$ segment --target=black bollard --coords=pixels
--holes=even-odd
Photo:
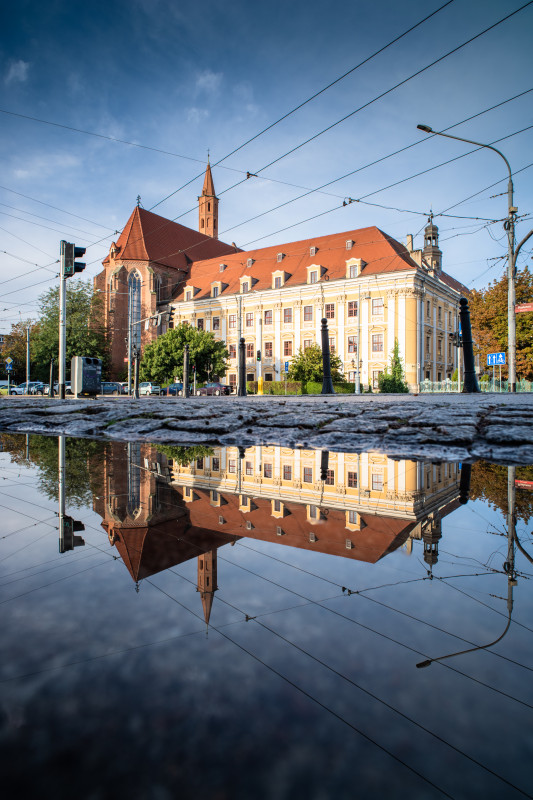
[[[52,399],[54,396],[54,358],[52,358],[50,362],[50,366],[49,389],[49,395]]]
[[[480,391],[475,372],[475,367],[472,336],[470,318],[470,313],[468,305],[468,300],[465,298],[460,298],[460,317],[463,347],[464,367],[464,381],[463,392],[468,393],[479,393]]]
[[[469,498],[471,478],[472,465],[463,463],[461,467],[460,479],[459,494],[459,502],[464,505],[468,502]]]
[[[329,333],[327,323],[327,319],[323,317],[321,328],[322,353],[323,363],[323,381],[321,394],[335,394],[331,374],[330,354],[329,343]]]
[[[189,391],[189,346],[187,343],[184,348],[184,355],[183,378],[183,397],[187,398],[190,396]]]
[[[134,357],[134,376],[133,393],[132,395],[133,399],[139,399],[139,362],[140,364],[139,350],[136,344],[133,349]]]
[[[246,381],[246,374],[245,351],[245,340],[242,336],[239,343],[238,362],[238,396],[247,396]]]
[[[329,451],[323,450],[321,454],[320,480],[324,482],[327,480],[327,476],[329,465]]]

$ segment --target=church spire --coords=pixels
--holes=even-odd
[[[198,199],[199,203],[199,231],[215,239],[218,239],[218,199],[215,194],[214,184],[208,155],[208,160],[204,180],[202,194]]]
[[[208,626],[212,608],[214,593],[218,588],[217,583],[217,552],[216,548],[211,551],[204,553],[198,557],[198,572],[197,589],[200,593],[205,622]]]

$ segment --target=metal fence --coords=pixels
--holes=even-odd
[[[458,382],[447,379],[443,381],[435,382],[426,379],[420,383],[420,393],[457,393],[459,390]],[[488,380],[482,380],[478,381],[481,392],[508,392],[508,381],[495,379],[495,380],[490,379]],[[522,379],[517,382],[516,391],[522,393],[533,391],[533,382]]]

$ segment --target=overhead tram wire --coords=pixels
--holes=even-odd
[[[105,228],[109,230],[108,226],[102,224],[70,212],[38,199],[16,191],[8,187],[0,185],[0,189],[7,191],[16,195],[58,211],[94,225],[100,227]]]
[[[358,64],[317,92],[312,95],[256,134],[231,151],[212,165],[214,167],[221,165],[227,159],[257,139],[306,105],[333,86],[335,85],[380,54],[451,4],[454,0],[449,0],[446,3],[419,21],[401,34],[390,41]],[[150,208],[151,211],[187,186],[191,182],[188,182],[171,193]],[[192,180],[196,180],[202,177],[203,173],[201,173]]]

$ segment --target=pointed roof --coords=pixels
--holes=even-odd
[[[214,183],[213,181],[211,169],[209,161],[208,161],[205,174],[202,193],[203,196],[208,196],[215,197]]]
[[[233,246],[167,219],[136,205],[115,245],[117,250],[115,257],[120,260],[129,260],[148,261],[179,269],[187,269],[191,261],[218,258],[237,252]],[[104,266],[110,262],[109,255],[103,262]]]
[[[210,617],[212,609],[214,596],[214,590],[212,591],[205,591],[201,592],[201,601],[206,625],[209,625]]]

